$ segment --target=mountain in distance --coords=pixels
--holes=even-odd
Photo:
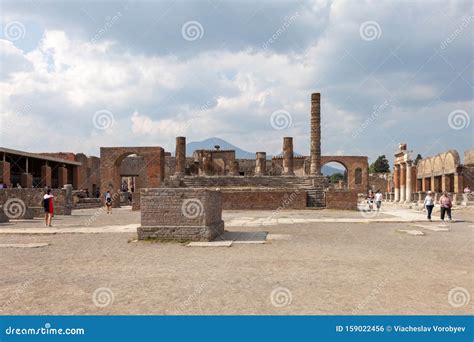
[[[192,157],[192,153],[196,150],[204,149],[208,149],[213,150],[215,145],[219,145],[221,150],[235,150],[236,158],[239,159],[255,159],[255,152],[250,152],[242,149],[220,138],[213,137],[200,141],[190,142],[186,144],[186,153],[188,157]],[[331,175],[337,173],[344,173],[345,169],[340,169],[327,165],[323,165],[322,170],[323,175]],[[267,153],[267,159],[270,159],[272,156]]]

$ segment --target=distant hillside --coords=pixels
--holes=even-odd
[[[191,157],[193,152],[200,149],[214,149],[214,145],[219,145],[221,150],[235,150],[236,158],[241,159],[255,159],[255,153],[253,152],[246,151],[220,138],[212,137],[214,138],[209,138],[202,141],[191,142],[186,145],[186,152],[187,156]]]
[[[255,159],[255,152],[250,152],[242,149],[220,138],[214,137],[213,138],[209,138],[202,141],[189,142],[186,146],[186,153],[188,157],[191,157],[193,152],[200,149],[214,149],[214,145],[219,145],[221,150],[235,150],[236,158],[241,159]],[[327,165],[323,165],[322,170],[323,175],[331,175],[335,173],[344,173],[344,169],[340,169]],[[270,159],[272,156],[267,153],[267,159]]]

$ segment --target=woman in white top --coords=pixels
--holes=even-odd
[[[430,222],[432,221],[431,218],[432,211],[434,207],[434,200],[432,196],[431,195],[431,191],[428,191],[426,196],[424,200],[424,207],[426,208],[427,212],[427,217]]]

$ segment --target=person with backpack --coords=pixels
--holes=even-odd
[[[105,203],[107,210],[107,214],[111,214],[112,212],[112,197],[109,190],[105,194]]]
[[[45,216],[45,226],[46,226],[52,227],[51,220],[52,222],[52,218],[54,215],[54,211],[53,200],[54,196],[51,193],[51,189],[47,189],[46,193],[43,198],[43,205]]]

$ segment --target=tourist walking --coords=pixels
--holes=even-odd
[[[441,197],[439,201],[440,205],[441,215],[441,219],[443,222],[446,214],[447,214],[449,220],[451,223],[452,219],[451,213],[452,203],[451,198],[450,198],[448,193],[445,191]]]
[[[51,189],[47,189],[46,193],[43,198],[43,204],[45,216],[45,226],[49,226],[50,227],[52,226],[51,222],[54,215],[54,211],[53,200],[54,196],[51,193]]]
[[[370,212],[371,211],[373,210],[373,206],[375,197],[373,191],[371,190],[370,189],[367,197],[367,201],[369,208]]]
[[[105,194],[105,203],[107,211],[107,214],[111,214],[112,212],[112,197],[109,190]]]
[[[428,191],[426,196],[424,200],[424,209],[426,209],[427,213],[427,217],[430,222],[432,221],[431,217],[434,206],[434,200],[431,194],[431,191]]]
[[[381,190],[377,190],[374,198],[377,210],[378,211],[380,210],[382,201],[383,199],[383,194],[379,191]]]

